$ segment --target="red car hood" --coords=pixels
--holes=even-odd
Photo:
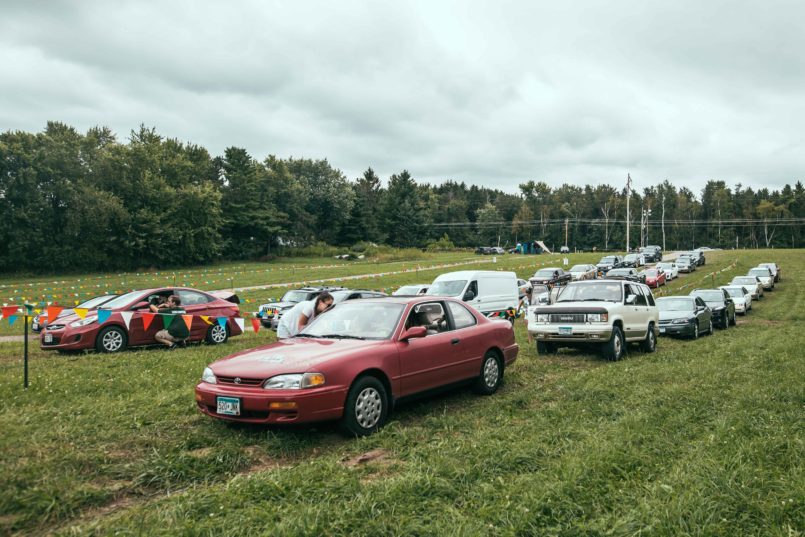
[[[214,363],[209,366],[216,375],[258,378],[266,378],[278,374],[311,372],[330,360],[339,360],[388,343],[388,340],[342,340],[293,338],[231,355]]]

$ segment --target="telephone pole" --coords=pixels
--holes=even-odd
[[[626,245],[626,252],[628,253],[630,250],[630,208],[631,186],[631,179],[630,174],[627,174],[627,193],[626,191],[627,202],[626,206],[627,210],[627,214]]]
[[[666,239],[664,223],[665,208],[664,199],[665,193],[663,190],[662,199],[662,222],[663,252],[667,251],[666,250]]]
[[[565,240],[564,245],[569,247],[568,244],[568,219],[566,216],[565,221]]]

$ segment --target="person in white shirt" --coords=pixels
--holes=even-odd
[[[278,339],[284,339],[292,337],[297,334],[318,315],[322,313],[333,304],[333,298],[331,294],[327,292],[323,292],[314,300],[304,301],[297,304],[282,316],[277,329],[277,335]]]

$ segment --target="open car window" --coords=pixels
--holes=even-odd
[[[450,330],[446,314],[442,305],[440,302],[429,302],[415,305],[411,310],[406,321],[406,329],[418,326],[424,326],[427,331],[427,336],[449,331]]]

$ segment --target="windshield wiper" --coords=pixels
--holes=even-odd
[[[318,337],[329,339],[349,339],[364,340],[364,337],[344,334],[328,334],[319,336]]]

